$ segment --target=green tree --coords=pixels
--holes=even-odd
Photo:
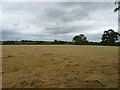
[[[79,34],[81,35],[76,35],[78,36],[73,37],[73,42],[74,40],[75,44],[79,45],[82,44],[86,44],[88,42],[86,36],[85,38],[84,34]]]
[[[116,40],[117,42],[119,35],[120,37],[120,34],[111,29],[107,30],[109,31],[104,31],[104,32],[101,39],[102,41],[102,43],[107,44],[114,44],[115,42]]]

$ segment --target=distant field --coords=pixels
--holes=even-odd
[[[74,88],[72,87],[79,88],[84,88],[89,87],[87,88],[104,87],[117,87],[118,83],[118,47],[110,46],[96,46],[66,45],[17,45],[10,45],[8,46],[6,45],[2,47],[2,66],[3,72],[2,70],[3,76],[3,88],[13,87],[18,88],[28,88],[26,87],[33,88],[37,88],[35,87],[42,88]]]

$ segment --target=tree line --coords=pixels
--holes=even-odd
[[[106,31],[105,30],[101,38],[102,41],[100,42],[90,42],[88,41],[86,36],[83,34],[78,35],[74,37],[73,38],[74,43],[78,45],[79,45],[94,44],[92,45],[96,44],[105,45],[120,45],[120,39],[119,41],[120,35],[119,33],[114,31],[115,30],[110,29]]]
[[[72,41],[71,42],[65,41],[60,41],[55,39],[54,41],[36,41],[28,40],[14,41],[2,41],[1,44],[4,45],[23,45],[21,44],[32,45],[30,44],[35,45],[58,45],[56,44],[61,45],[107,45],[116,46],[120,46],[120,41],[119,40],[120,34],[119,33],[114,31],[115,30],[110,29],[106,31],[105,30],[102,36],[101,37],[101,42],[90,42],[88,41],[86,36],[83,34],[78,35],[74,36]]]

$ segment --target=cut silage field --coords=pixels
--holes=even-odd
[[[117,87],[118,85],[118,47],[110,46],[92,46],[72,45],[5,45],[3,46],[2,47],[2,74],[3,88],[54,88],[96,88],[94,87],[100,88],[104,87],[106,88],[113,87]]]

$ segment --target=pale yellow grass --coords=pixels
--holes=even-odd
[[[11,45],[7,46],[3,46],[2,54],[2,63],[3,73],[2,71],[3,77],[3,87],[6,88],[12,88],[10,87],[17,88],[46,88],[83,88],[108,87],[117,87],[118,83],[118,47],[106,46],[87,46],[67,45],[17,45],[19,46]]]

